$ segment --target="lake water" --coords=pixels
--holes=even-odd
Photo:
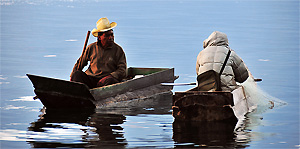
[[[299,0],[268,0],[256,1],[234,0],[225,1],[209,0],[112,0],[1,0],[1,70],[0,74],[1,96],[1,129],[0,134],[1,148],[62,147],[91,147],[148,148],[203,147],[244,148],[299,148],[299,15]],[[175,75],[181,76],[175,83],[184,83],[195,82],[196,78],[195,64],[197,55],[202,48],[203,40],[216,30],[226,33],[229,39],[230,45],[245,62],[254,77],[264,79],[257,85],[272,98],[287,103],[261,112],[248,114],[241,131],[237,132],[232,131],[234,126],[221,123],[185,123],[175,122],[171,114],[171,107],[165,107],[160,111],[154,108],[132,109],[110,109],[106,112],[98,109],[96,113],[76,113],[72,112],[63,114],[52,112],[43,113],[43,105],[37,100],[31,99],[35,96],[33,86],[25,74],[29,73],[44,76],[68,80],[71,71],[82,50],[87,31],[96,27],[96,21],[102,17],[107,17],[111,21],[117,22],[118,26],[114,30],[116,43],[122,46],[127,56],[128,66],[135,67],[175,67]],[[179,86],[174,88],[172,92],[188,90],[194,86]],[[95,38],[91,36],[89,43],[95,42]]]

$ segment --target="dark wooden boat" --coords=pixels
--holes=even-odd
[[[27,75],[33,84],[35,93],[45,107],[53,109],[70,108],[75,108],[79,109],[84,108],[96,108],[95,104],[110,97],[112,97],[129,92],[145,88],[162,83],[167,82],[174,82],[175,78],[174,73],[174,68],[128,68],[128,78],[122,82],[115,84],[97,88],[89,89],[85,84],[63,80],[51,78],[28,74]],[[165,86],[166,89],[171,89],[170,86]],[[130,99],[135,98],[134,96]],[[165,91],[164,89],[160,91]]]
[[[173,104],[172,108],[173,110],[172,114],[175,120],[182,121],[233,121],[237,122],[237,119],[232,108],[234,105],[233,95],[231,92],[221,91],[211,92],[197,91],[197,87],[192,89],[185,92],[175,92],[175,95],[173,97]]]

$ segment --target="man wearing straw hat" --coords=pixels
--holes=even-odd
[[[92,31],[93,36],[97,38],[97,42],[90,44],[83,52],[81,56],[77,61],[70,76],[72,81],[80,82],[86,84],[90,88],[100,87],[120,82],[120,81],[126,77],[126,72],[127,66],[125,54],[121,46],[120,46],[114,42],[114,35],[113,30],[117,25],[117,23],[113,22],[110,23],[106,17],[98,20],[97,23],[97,29],[94,28]],[[87,70],[84,73],[82,70],[88,63],[90,60],[90,64]]]

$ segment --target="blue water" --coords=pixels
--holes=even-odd
[[[118,0],[107,1],[103,0],[57,0],[53,1],[39,0],[1,0],[1,70],[0,74],[1,90],[1,129],[0,134],[1,148],[14,148],[47,147],[98,147],[106,145],[131,148],[140,147],[158,147],[162,148],[187,147],[225,147],[248,148],[299,148],[299,4],[298,0],[275,1],[271,0],[255,1],[232,0],[228,1],[208,0],[183,0],[130,0],[126,1]],[[127,56],[128,66],[135,67],[174,67],[176,75],[181,77],[175,82],[180,83],[195,82],[196,74],[195,67],[197,54],[202,50],[203,41],[215,30],[223,32],[228,35],[230,45],[245,62],[254,77],[264,79],[257,85],[270,95],[288,103],[257,115],[250,115],[243,135],[232,135],[229,131],[225,137],[214,133],[204,133],[201,126],[195,125],[189,126],[175,123],[171,113],[158,114],[150,109],[146,109],[147,114],[136,112],[123,115],[107,115],[102,119],[103,115],[98,113],[82,117],[88,120],[84,123],[64,121],[65,117],[57,118],[43,115],[40,111],[44,106],[37,100],[33,100],[34,93],[32,84],[25,75],[27,73],[69,80],[69,75],[82,50],[87,31],[96,27],[96,21],[102,17],[107,17],[111,21],[117,22],[118,26],[114,30],[116,43],[122,46]],[[173,92],[186,90],[194,86],[182,86],[174,88]],[[91,36],[89,43],[95,42],[95,38]],[[41,129],[35,130],[41,122]],[[115,119],[120,120],[114,124]],[[99,127],[103,125],[108,127]]]

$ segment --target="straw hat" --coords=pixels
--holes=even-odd
[[[110,23],[108,19],[106,17],[102,18],[101,18],[97,21],[96,25],[97,23],[97,30],[95,27],[92,31],[93,36],[97,37],[98,36],[98,32],[104,32],[109,30],[112,29],[117,26],[117,23],[114,22]]]

